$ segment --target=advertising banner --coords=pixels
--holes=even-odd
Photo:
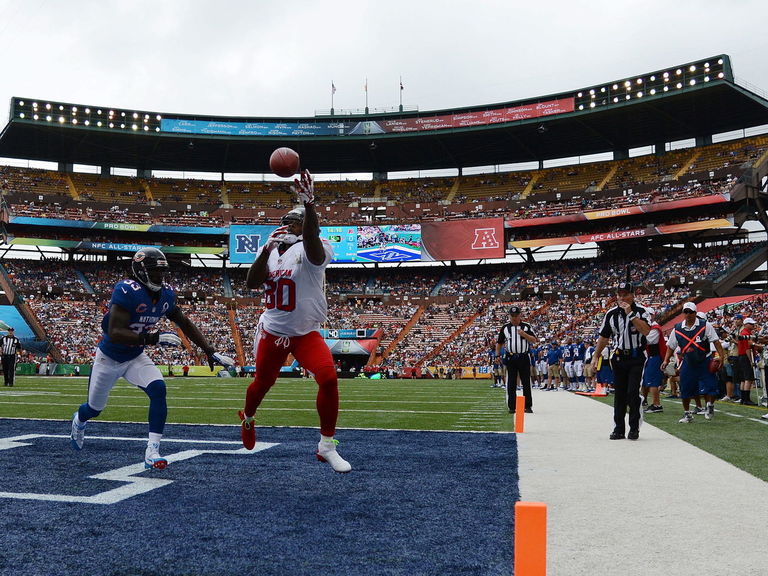
[[[507,220],[504,225],[508,228],[513,228],[550,225],[572,222],[603,219],[669,210],[674,210],[697,206],[716,204],[728,202],[730,198],[730,194],[714,194],[710,195],[665,202],[656,202],[644,204],[637,206],[630,206],[612,209],[589,211],[563,215],[534,218],[514,219]]]
[[[422,259],[426,261],[501,258],[505,256],[503,218],[487,218],[439,222],[426,222],[421,224],[422,242],[423,246]]]
[[[682,232],[729,227],[734,224],[726,219],[710,219],[679,224],[661,225],[654,227],[589,234],[553,238],[549,238],[515,241],[510,242],[510,246],[516,248],[528,248],[560,245],[579,244],[620,240],[671,234]]]
[[[219,246],[210,247],[192,246],[161,246],[146,244],[79,241],[33,238],[14,237],[8,239],[7,244],[12,245],[50,246],[55,247],[93,250],[112,251],[134,252],[142,248],[149,247],[153,247],[160,248],[165,254],[222,254],[226,252],[226,248]]]
[[[11,224],[50,226],[76,228],[83,228],[99,230],[110,230],[157,233],[200,234],[213,235],[223,235],[227,234],[227,229],[222,227],[192,226],[179,226],[152,224],[140,224],[130,223],[85,221],[62,219],[19,216],[13,216],[9,219]]]
[[[414,132],[473,127],[538,118],[564,113],[573,112],[575,108],[574,98],[570,97],[561,99],[496,109],[388,120],[364,121],[309,121],[293,122],[205,120],[173,118],[163,118],[160,123],[161,132],[208,135],[238,136],[335,136]]]

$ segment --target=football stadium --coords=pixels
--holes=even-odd
[[[293,117],[218,115],[116,107],[107,102],[63,102],[25,93],[13,97],[0,135],[2,239],[0,259],[0,333],[19,342],[2,349],[5,384],[0,392],[1,574],[188,575],[325,575],[763,574],[767,504],[768,374],[768,98],[736,80],[730,55],[716,55],[521,100],[446,109],[337,112]],[[321,285],[328,312],[318,331],[332,357],[339,389],[338,450],[352,464],[350,474],[315,457],[321,402],[315,375],[291,352],[281,364],[277,382],[255,413],[255,446],[246,450],[244,400],[257,371],[255,351],[268,310],[292,311],[303,302],[280,272],[250,288],[259,257],[286,240],[284,218],[301,200],[308,213],[317,213],[321,244],[333,251]],[[73,412],[90,396],[111,322],[119,287],[150,284],[136,269],[151,247],[166,257],[162,285],[172,289],[182,315],[164,316],[137,343],[162,376],[168,399],[162,466],[141,465],[150,402],[125,379],[118,379],[107,404],[75,447]],[[685,398],[684,356],[699,334],[656,369],[660,383],[644,387],[639,428],[610,430],[619,385],[611,374],[623,345],[607,331],[623,291],[632,292],[639,311],[666,338],[684,329],[687,316],[720,338],[723,352],[707,371],[717,391]],[[273,174],[269,156],[280,146],[292,149],[315,178],[312,190]],[[516,314],[534,338],[520,353],[499,335]],[[642,366],[658,347],[636,333]],[[523,356],[528,376],[510,376],[512,358]]]

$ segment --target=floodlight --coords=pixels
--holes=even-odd
[[[705,62],[704,65],[705,68],[709,68],[710,66],[709,62]]]
[[[583,110],[584,109],[584,105],[579,105],[579,110]],[[23,118],[23,113],[22,116]]]
[[[78,109],[76,106],[73,106],[71,110],[72,110],[73,113],[76,113]]]
[[[651,89],[650,92],[651,95],[655,95],[656,91],[655,89]]]
[[[669,72],[664,72],[663,75],[663,76],[666,80],[669,76]]]
[[[724,77],[724,73],[723,72],[719,72],[721,73],[718,73],[718,78],[722,78]]]
[[[121,112],[121,117],[125,117],[125,115],[126,115],[124,111]]]
[[[63,105],[59,105],[59,110],[62,111],[64,110],[64,106]]]
[[[642,78],[638,78],[636,81],[636,84],[640,85],[640,84],[644,83],[643,82]]]
[[[691,79],[689,82],[689,85],[694,86],[696,84],[696,80],[695,79]]]
[[[37,102],[33,102],[32,107],[36,109],[38,106]]]
[[[705,82],[709,82],[710,78],[709,76],[705,76],[704,79]]]
[[[625,80],[624,86],[629,88],[631,85],[631,83],[628,79],[626,82]]]
[[[653,76],[650,76],[650,80],[653,81],[657,80],[656,79],[655,75],[651,75]]]
[[[78,122],[76,118],[72,119],[72,125],[77,125]]]
[[[589,93],[594,96],[595,92],[595,90],[594,89],[590,89]]]
[[[696,70],[696,66],[695,65],[691,65],[689,68],[690,73],[691,72],[694,72]]]
[[[614,97],[613,100],[614,103],[618,103],[619,100],[618,97]]]
[[[100,109],[98,109],[97,112],[98,115],[101,115],[102,114],[102,110]]]
[[[663,89],[664,92],[667,92],[669,89],[669,87],[665,85]]]
[[[25,103],[24,103],[23,99],[22,101],[19,101],[19,106],[22,106],[23,107]]]
[[[161,115],[158,114],[156,117],[156,120],[160,121],[161,119]]]
[[[19,116],[23,119],[25,116],[25,115],[22,111]]]
[[[679,83],[676,84],[676,88],[680,89],[681,87],[682,89],[682,83],[677,82]]]
[[[600,93],[605,93],[606,91],[606,87],[602,87],[600,91],[602,92]]]
[[[90,108],[85,108],[85,112],[86,114],[90,114],[91,112]]]
[[[581,98],[583,94],[581,93],[583,92],[578,92],[577,95],[578,98]]]
[[[149,129],[149,127],[145,125],[143,128],[144,131],[148,131]]]
[[[36,114],[34,114],[33,117],[34,120],[38,120],[39,118],[40,117]]]
[[[639,99],[640,98],[643,96],[643,92],[642,91],[638,91],[636,95]]]
[[[100,121],[97,122],[97,127],[102,127],[102,122]]]
[[[114,128],[114,124],[111,122],[110,121],[109,126],[110,128]]]
[[[89,126],[90,124],[89,120],[85,120],[84,123],[85,126]]]
[[[134,112],[133,114],[133,118],[136,119],[138,118],[138,113]]]
[[[631,98],[630,94],[628,94],[625,96],[625,100],[629,100]]]
[[[46,121],[50,122],[52,119],[53,118],[49,115],[46,116]]]
[[[618,89],[618,84],[613,84],[612,88],[615,90]]]
[[[155,130],[156,132],[160,132],[160,128],[158,127],[156,127]]]
[[[144,117],[145,120],[147,120],[151,117],[150,116],[149,114],[145,114]]]
[[[58,120],[60,124],[65,122],[65,118],[62,116],[60,116]]]
[[[120,126],[121,129],[124,129],[125,128],[125,124],[123,122]]]
[[[139,127],[135,124],[132,125],[132,130],[136,131],[138,128]]]
[[[722,65],[723,63],[723,59],[719,59],[717,63],[719,64],[717,65]]]
[[[48,111],[49,110],[51,109],[51,105],[50,103],[46,103],[45,107]]]

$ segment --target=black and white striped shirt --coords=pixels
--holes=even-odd
[[[0,339],[0,353],[3,355],[15,355],[17,351],[21,349],[21,345],[19,340],[14,336],[9,334]]]
[[[645,336],[636,329],[632,321],[636,316],[651,324],[651,319],[645,308],[636,304],[632,304],[632,313],[628,316],[621,307],[617,306],[609,310],[606,314],[601,325],[599,332],[600,336],[613,340],[613,350],[630,350],[643,348],[646,343]]]
[[[535,337],[535,334],[528,323],[522,322],[517,327],[509,323],[504,325],[500,331],[497,340],[497,344],[505,344],[508,353],[512,354],[523,353],[527,353],[529,349],[529,342],[522,337],[519,333],[521,330]]]

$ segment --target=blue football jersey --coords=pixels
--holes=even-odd
[[[176,296],[172,289],[163,284],[158,301],[153,301],[152,294],[140,283],[131,279],[126,279],[117,283],[114,287],[107,311],[102,320],[103,336],[99,346],[103,353],[114,360],[121,362],[130,360],[140,355],[145,347],[121,344],[110,341],[108,334],[109,315],[112,305],[116,305],[130,312],[130,322],[129,327],[138,334],[148,332],[164,316],[176,309]]]

